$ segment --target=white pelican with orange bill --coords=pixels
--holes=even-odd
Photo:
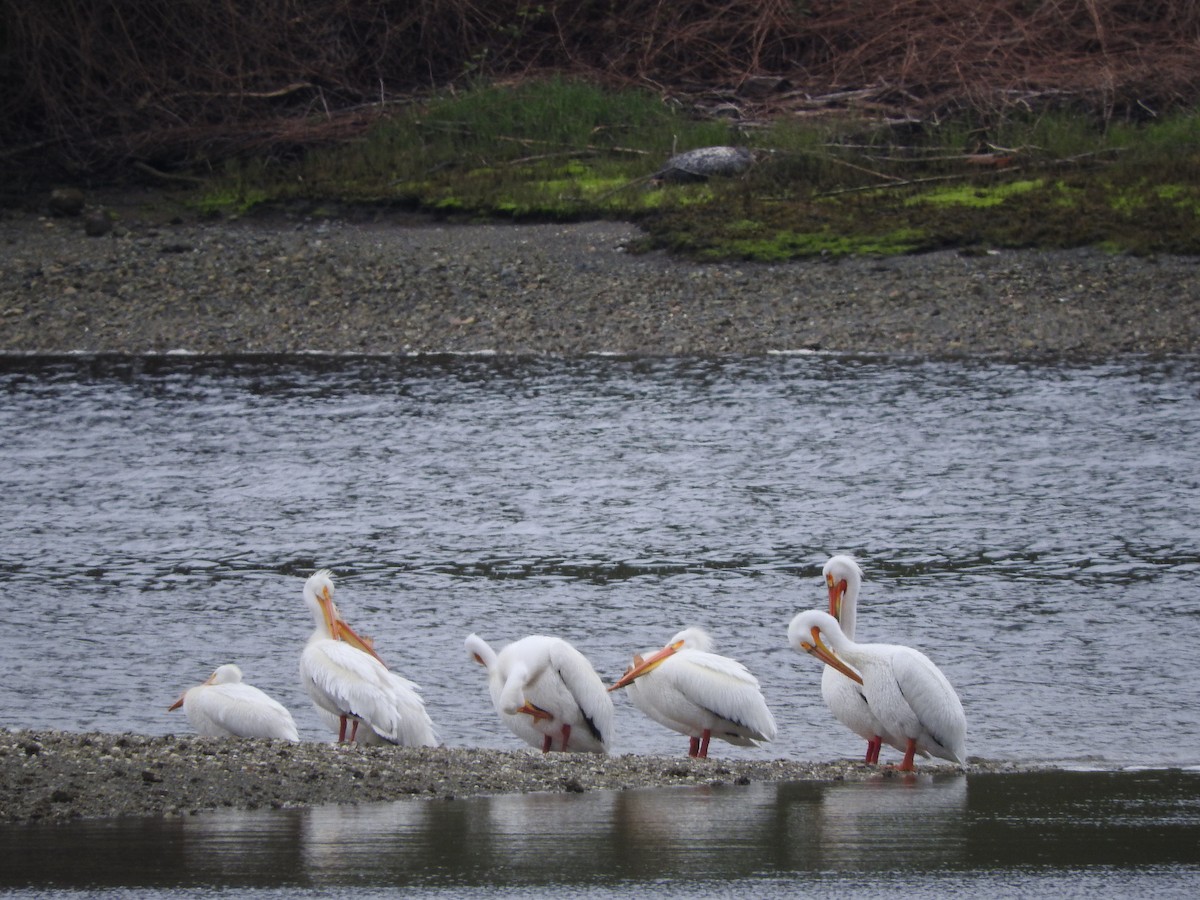
[[[789,642],[794,649],[814,656],[862,686],[864,696],[883,733],[883,739],[894,746],[904,747],[905,757],[898,770],[913,771],[915,755],[934,756],[962,765],[966,763],[965,737],[966,723],[964,711],[958,695],[938,667],[922,653],[907,646],[887,644],[859,644],[845,637],[835,617],[821,610],[811,610],[795,615],[788,628]]]
[[[864,761],[869,764],[877,764],[883,740],[883,728],[869,706],[860,683],[849,678],[834,666],[826,666],[822,672],[821,685],[822,698],[836,719],[868,742]],[[830,558],[822,568],[828,594],[829,612],[838,622],[843,634],[852,641],[855,637],[857,601],[862,582],[862,570],[851,556],[837,555]],[[903,753],[906,749],[902,744],[898,749]]]
[[[379,737],[390,743],[408,746],[438,746],[439,741],[416,685],[390,671],[374,650],[372,642],[359,636],[341,617],[333,599],[334,589],[331,571],[321,569],[305,581],[304,598],[313,615],[316,626],[301,655],[300,674],[303,685],[318,709],[337,717],[339,725],[338,742],[355,741],[360,722],[368,724]]]
[[[646,715],[668,728],[690,737],[689,757],[707,757],[711,737],[739,746],[752,746],[771,741],[776,735],[776,723],[762,696],[757,679],[740,662],[711,652],[712,640],[702,628],[690,627],[676,634],[665,647],[646,656],[636,655],[633,664],[609,690],[627,688],[630,701]]]
[[[167,711],[182,708],[191,726],[202,736],[279,739],[295,742],[299,740],[297,728],[289,711],[278,702],[259,689],[244,683],[241,668],[232,664],[225,664],[217,668],[206,681],[185,691]]]
[[[545,753],[552,751],[606,753],[613,733],[614,707],[602,681],[586,657],[567,641],[556,637],[532,635],[508,644],[498,653],[475,633],[465,638],[465,646],[470,656],[487,670],[491,698],[501,721],[521,739]]]

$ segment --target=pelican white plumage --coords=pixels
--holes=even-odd
[[[905,756],[899,770],[912,771],[914,755],[934,756],[963,765],[966,761],[965,738],[966,725],[965,714],[959,697],[938,667],[921,652],[907,646],[888,644],[859,644],[845,637],[835,617],[821,610],[810,610],[796,615],[788,627],[789,642],[795,650],[811,654],[861,684],[864,696],[883,732],[882,738],[892,745],[905,747]]]
[[[464,640],[468,653],[487,670],[492,701],[502,721],[521,739],[544,752],[552,751],[606,753],[613,733],[614,707],[603,683],[587,658],[568,642],[556,637],[532,635],[510,643],[497,654],[479,635],[471,634]]]
[[[689,627],[677,633],[665,647],[646,656],[635,655],[633,664],[609,690],[627,688],[631,702],[646,715],[668,728],[690,737],[689,757],[707,757],[710,739],[714,737],[738,746],[752,746],[773,740],[778,729],[761,693],[757,679],[740,662],[712,652],[712,638],[699,627]]]
[[[355,741],[360,721],[369,724],[375,733],[388,742],[408,746],[437,746],[439,741],[416,684],[390,671],[375,652],[371,643],[357,635],[341,617],[333,599],[334,589],[332,575],[328,570],[320,570],[308,578],[304,590],[304,598],[314,617],[315,628],[301,655],[299,668],[303,685],[317,708],[336,717],[339,724],[338,741],[345,741],[348,723],[350,727],[349,740]]]
[[[243,675],[238,665],[226,664],[217,668],[206,681],[185,691],[168,711],[182,707],[189,722],[199,735],[214,737],[269,738],[297,742],[299,738],[297,727],[289,711],[278,702],[259,689],[243,682]]]
[[[883,737],[883,729],[866,700],[861,684],[849,678],[833,666],[826,666],[822,673],[821,690],[824,701],[836,719],[868,742],[864,761],[869,764],[878,763]],[[862,582],[862,571],[855,559],[847,555],[834,555],[823,566],[823,575],[828,592],[829,612],[838,622],[842,632],[848,639],[855,640],[857,601]],[[903,745],[898,748],[902,753],[906,750]]]

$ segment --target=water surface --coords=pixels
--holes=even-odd
[[[793,784],[496,797],[454,801],[421,801],[276,812],[220,812],[164,821],[112,821],[0,829],[9,860],[1,886],[39,885],[56,890],[121,888],[164,897],[225,890],[349,897],[368,891],[421,896],[628,896],[649,891],[658,896],[776,896],[829,892],[868,896],[900,891],[922,898],[965,890],[975,896],[1006,896],[1041,891],[1041,896],[1077,896],[1102,888],[1106,895],[1188,896],[1200,876],[1200,773],[1054,773],[1014,775],[942,775],[849,784]]]
[[[965,702],[973,756],[1085,766],[1200,764],[1200,682],[1191,677],[1200,630],[1200,364],[1184,360],[1064,366],[798,357],[718,360],[286,359],[5,360],[0,378],[0,584],[18,621],[1,648],[0,725],[152,733],[188,730],[180,714],[165,711],[181,690],[230,660],[292,710],[306,739],[328,738],[297,683],[297,657],[311,627],[300,596],[303,579],[317,566],[335,570],[341,609],[396,669],[419,682],[446,744],[514,747],[490,707],[482,671],[467,659],[461,641],[474,630],[498,646],[532,632],[563,635],[586,653],[604,678],[618,676],[634,651],[659,646],[686,624],[700,624],[757,674],[781,727],[777,742],[763,751],[721,747],[719,754],[824,759],[861,753],[858,740],[832,722],[818,694],[819,666],[787,648],[786,624],[795,612],[825,603],[819,567],[832,552],[855,553],[867,571],[859,618],[860,638],[915,644],[941,665]],[[687,741],[647,720],[618,697],[616,752],[683,753]]]

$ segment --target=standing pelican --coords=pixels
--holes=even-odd
[[[468,653],[487,670],[492,701],[502,721],[521,739],[545,752],[557,749],[561,751],[606,753],[612,736],[614,708],[603,683],[586,657],[564,639],[537,635],[528,636],[505,646],[498,654],[480,637],[471,633],[464,642]]]
[[[955,691],[943,674],[923,653],[905,646],[888,644],[859,644],[846,637],[834,617],[821,610],[811,610],[795,615],[788,628],[789,642],[794,649],[811,654],[861,684],[865,698],[888,743],[906,748],[900,771],[912,771],[914,754],[939,757],[962,765],[966,762],[965,739],[966,720],[962,705]]]
[[[703,629],[691,627],[677,633],[665,647],[645,657],[636,654],[633,664],[609,690],[628,687],[631,703],[659,724],[690,737],[689,756],[707,758],[710,739],[714,737],[739,746],[751,746],[774,739],[777,726],[760,691],[758,681],[740,662],[711,652],[712,640]]]
[[[296,742],[300,739],[293,718],[287,709],[259,689],[242,682],[242,672],[235,664],[219,666],[206,681],[185,691],[167,711],[182,707],[189,722],[199,735],[216,737],[271,738]]]
[[[849,678],[833,666],[826,666],[822,673],[821,690],[824,701],[837,720],[868,742],[864,761],[869,764],[878,763],[882,742],[882,729],[866,700],[861,684]],[[843,634],[852,641],[855,637],[857,600],[862,581],[862,572],[855,559],[846,555],[837,555],[830,558],[822,569],[828,593],[829,612],[838,622]],[[899,749],[904,752],[903,744]]]
[[[331,572],[322,569],[305,581],[304,598],[314,617],[315,628],[301,655],[299,667],[302,683],[318,709],[337,717],[339,724],[338,742],[346,740],[347,723],[351,724],[349,740],[355,741],[360,722],[365,722],[386,742],[410,746],[438,746],[438,739],[415,684],[389,671],[375,652],[370,642],[358,636],[341,618],[333,599],[334,589]]]

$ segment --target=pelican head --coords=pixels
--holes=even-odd
[[[822,610],[809,610],[796,615],[791,622],[788,630],[789,642],[796,651],[810,654],[860,684],[864,683],[861,675],[840,659],[830,643],[838,644],[844,642],[844,636],[835,618]]]
[[[337,628],[339,620],[338,611],[333,599],[335,590],[331,570],[324,569],[316,572],[307,579],[304,589],[304,598],[312,613],[318,629],[328,633],[328,637],[335,640],[340,639]]]
[[[225,664],[218,667],[200,687],[213,685],[242,683],[243,677],[240,667],[233,664]],[[184,691],[175,703],[168,707],[168,711],[172,711],[183,706],[188,691]]]
[[[303,597],[313,614],[317,630],[315,636],[333,640],[343,641],[370,655],[382,664],[383,662],[373,649],[373,641],[366,637],[360,636],[342,619],[334,600],[334,586],[331,570],[324,569],[316,572],[306,580]]]
[[[690,626],[677,633],[671,640],[671,644],[679,644],[682,648],[696,650],[702,652],[710,652],[715,644],[709,634],[703,629],[697,626]]]
[[[669,658],[683,649],[690,649],[706,652],[712,648],[712,639],[702,628],[692,626],[677,633],[666,646],[646,657],[635,655],[633,664],[623,675],[619,681],[608,688],[609,692],[625,687],[642,676],[654,670]]]
[[[243,673],[237,665],[233,664],[224,664],[215,670],[205,684],[226,684],[241,683],[243,680]]]
[[[829,614],[839,621],[843,622],[843,603],[847,595],[851,603],[855,601],[862,579],[862,570],[854,559],[847,555],[835,555],[826,562],[823,568],[823,574],[829,596]]]

